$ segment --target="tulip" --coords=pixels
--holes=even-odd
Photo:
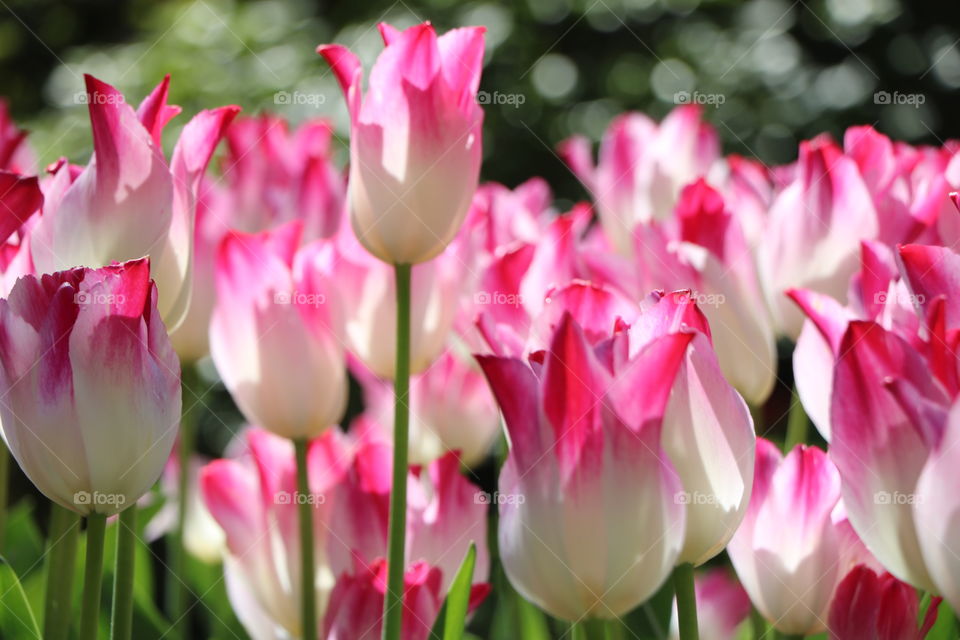
[[[9,171],[16,173],[31,173],[34,169],[34,154],[25,141],[27,132],[18,128],[11,117],[9,111],[9,107],[5,99],[0,98],[0,170]]]
[[[27,476],[50,500],[84,515],[95,513],[112,515],[135,503],[157,481],[172,447],[180,414],[179,366],[157,311],[157,290],[149,277],[149,261],[143,259],[98,269],[79,268],[38,277],[26,275],[17,282],[7,299],[0,300],[0,393],[5,399],[0,408],[4,439]]]
[[[877,236],[877,213],[856,164],[849,158],[828,138],[822,137],[801,143],[798,159],[789,182],[777,195],[769,211],[766,230],[758,247],[758,261],[761,279],[779,333],[795,340],[802,328],[802,317],[783,294],[790,288],[803,288],[829,295],[842,302],[846,301],[846,285],[856,269],[856,259],[861,240],[871,240]]]
[[[417,264],[437,256],[453,239],[465,217],[477,185],[481,154],[481,127],[484,114],[476,101],[484,48],[484,28],[472,27],[453,30],[438,38],[431,24],[424,23],[400,32],[385,24],[379,25],[386,45],[371,71],[367,95],[362,95],[362,73],[358,58],[341,45],[322,45],[317,50],[330,64],[344,92],[351,120],[350,172],[348,193],[351,223],[359,241],[371,253],[389,264]]]
[[[956,612],[960,609],[960,562],[957,558],[958,512],[957,500],[953,491],[960,466],[957,461],[960,450],[960,403],[955,402],[949,413],[946,430],[941,441],[931,454],[920,475],[912,504],[920,548],[936,592],[942,594]]]
[[[326,640],[380,640],[383,624],[382,612],[387,586],[386,562],[380,560],[368,566],[360,566],[352,573],[345,573],[339,577],[330,597],[328,613],[324,621],[322,637]],[[405,640],[426,640],[443,603],[440,591],[440,571],[420,561],[408,569],[404,575],[402,606],[404,615],[401,636]]]
[[[476,547],[476,560],[473,581],[475,595],[480,598],[488,588],[489,556],[486,543],[487,513],[487,496],[460,474],[460,463],[455,453],[449,453],[426,466],[412,470],[407,478],[410,489],[406,518],[407,534],[405,569],[409,570],[419,562],[425,562],[439,572],[439,593],[445,596],[472,542]],[[391,485],[391,449],[375,428],[362,418],[351,428],[359,441],[343,480],[336,488],[333,498],[335,505],[331,523],[328,550],[331,568],[335,575],[355,571],[357,565],[372,565],[387,553],[388,513]]]
[[[225,133],[227,152],[224,162],[225,199],[229,202],[226,214],[232,228],[252,234],[297,219],[303,220],[305,242],[332,236],[338,229],[344,200],[346,184],[340,170],[333,165],[331,144],[332,132],[329,122],[320,118],[308,120],[291,132],[287,122],[278,116],[265,114],[255,117],[237,119]]]
[[[821,449],[799,445],[784,458],[775,445],[761,438],[757,442],[757,458],[751,501],[742,524],[729,543],[728,552],[737,574],[756,608],[780,631],[787,634],[810,635],[824,630],[827,613],[835,587],[844,574],[843,562],[851,557],[851,541],[844,529],[837,509],[840,497],[840,477],[834,465]]]
[[[326,261],[329,247],[314,243],[298,251],[301,224],[294,221],[273,231],[259,234],[230,233],[222,242],[217,259],[217,301],[212,318],[210,332],[211,355],[227,388],[248,420],[282,436],[293,439],[312,438],[338,422],[346,407],[347,383],[343,348],[340,341],[341,326],[340,307],[335,291],[328,281]]]
[[[609,618],[620,616],[648,598],[669,575],[683,547],[685,512],[675,497],[683,489],[660,443],[660,428],[672,384],[693,334],[672,334],[652,340],[628,362],[623,359],[628,337],[622,333],[594,351],[578,324],[567,313],[554,332],[548,350],[529,364],[517,357],[477,356],[504,414],[511,447],[499,480],[499,547],[507,577],[520,594],[556,617],[577,621],[584,617]]]
[[[160,296],[159,308],[164,321],[173,329],[181,321],[190,301],[190,278],[196,189],[222,132],[239,109],[231,106],[200,113],[185,126],[168,167],[160,147],[160,134],[165,124],[180,109],[166,104],[168,78],[163,81],[135,112],[115,88],[90,76],[85,77],[93,135],[94,157],[62,196],[56,207],[46,206],[30,241],[37,272],[45,273],[82,265],[97,266],[149,255]]]
[[[876,572],[866,565],[857,565],[837,586],[830,608],[828,622],[828,637],[832,640],[855,640],[861,638],[879,640],[923,640],[935,623],[941,598],[937,597],[932,598],[918,628],[920,609],[919,597],[916,590],[886,572]]]
[[[888,571],[912,585],[930,590],[934,587],[920,550],[913,506],[918,479],[931,452],[941,438],[949,400],[942,385],[931,373],[931,367],[916,345],[872,322],[855,321],[849,323],[840,343],[839,356],[835,367],[831,416],[832,429],[830,454],[842,478],[843,497],[851,524]]]
[[[602,140],[597,167],[593,166],[589,143],[585,138],[575,137],[561,144],[559,152],[592,194],[597,204],[603,228],[617,251],[625,255],[633,255],[632,235],[635,225],[669,217],[682,187],[707,173],[712,165],[719,159],[719,139],[712,127],[701,120],[702,110],[696,106],[682,106],[675,109],[658,125],[644,115],[636,113],[623,114],[612,122]]]
[[[329,432],[311,442],[307,455],[310,482],[308,494],[300,493],[297,487],[294,449],[290,442],[257,428],[247,432],[251,462],[227,459],[213,461],[201,471],[200,486],[206,506],[225,533],[227,550],[224,560],[224,572],[229,599],[241,622],[253,640],[273,640],[282,632],[295,639],[303,636],[299,605],[303,591],[300,584],[301,558],[298,542],[298,505],[307,504],[315,522],[314,554],[316,577],[316,609],[323,614],[335,580],[326,558],[326,542],[334,489],[342,477],[349,459],[348,445],[337,431]]]
[[[411,414],[410,445],[410,463],[415,464],[427,464],[441,457],[447,452],[456,452],[461,463],[470,466],[480,463],[488,453],[495,438],[500,432],[499,412],[482,373],[451,351],[447,351],[423,374],[412,377],[409,402]],[[392,437],[392,389],[376,378],[364,381],[365,398],[368,412],[387,438]]]
[[[344,335],[350,352],[374,375],[387,380],[394,379],[397,356],[396,285],[389,266],[369,255],[349,231],[343,231],[336,238],[335,280],[345,311]],[[430,264],[417,265],[412,269],[410,359],[411,373],[415,375],[426,371],[445,350],[460,302],[461,292],[471,289],[471,259],[467,252],[466,239],[458,241]]]
[[[714,568],[698,574],[695,580],[696,599],[701,630],[700,636],[701,640],[734,640],[742,623],[749,617],[751,608],[749,597],[739,582],[724,569]],[[671,619],[671,639],[679,638],[678,631],[675,623],[676,613]]]

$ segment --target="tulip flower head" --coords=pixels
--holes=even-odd
[[[432,259],[452,241],[466,215],[477,185],[481,155],[481,129],[483,113],[476,100],[484,49],[484,27],[457,28],[438,38],[431,23],[422,23],[401,32],[383,23],[380,27],[386,46],[371,70],[367,95],[361,95],[362,72],[358,58],[341,45],[322,45],[317,50],[331,66],[345,94],[351,121],[350,171],[348,193],[351,223],[358,239],[368,251],[389,264],[415,264]]]
[[[79,268],[41,276],[25,276],[18,281],[7,299],[0,300],[0,410],[4,440],[26,475],[50,500],[82,514],[114,514],[135,503],[157,480],[171,451],[179,422],[181,404],[179,364],[157,310],[157,289],[150,277],[149,260],[141,259],[97,269]]]

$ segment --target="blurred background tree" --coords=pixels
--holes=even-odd
[[[849,124],[874,124],[891,136],[911,142],[937,144],[957,134],[960,103],[960,3],[910,2],[903,0],[517,0],[510,2],[443,0],[381,0],[326,2],[299,0],[157,0],[55,2],[48,0],[5,0],[0,3],[0,73],[16,119],[32,130],[31,140],[43,164],[64,155],[77,162],[85,161],[91,144],[86,109],[76,95],[83,90],[82,73],[91,73],[119,87],[132,102],[144,96],[167,72],[172,75],[172,100],[190,114],[199,109],[235,102],[248,114],[269,110],[297,120],[320,115],[332,118],[345,139],[347,114],[334,79],[313,49],[321,42],[341,42],[354,48],[369,66],[381,46],[375,24],[383,19],[402,27],[429,18],[441,31],[462,24],[484,24],[488,30],[487,61],[481,88],[487,97],[484,177],[514,185],[533,175],[545,175],[564,201],[586,196],[554,153],[555,143],[576,132],[598,139],[614,114],[632,108],[659,118],[674,106],[678,94],[715,96],[705,111],[725,142],[725,151],[755,156],[771,164],[793,160],[797,141],[825,131],[838,138]],[[883,104],[876,92],[913,97],[912,104]]]

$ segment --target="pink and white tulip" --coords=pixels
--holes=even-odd
[[[745,519],[728,546],[728,552],[739,578],[757,609],[778,630],[787,634],[811,635],[825,630],[828,610],[836,586],[857,557],[868,553],[846,525],[840,505],[840,477],[834,465],[821,449],[800,445],[784,457],[772,442],[760,438],[757,442],[757,459],[751,500]]]
[[[225,128],[239,108],[225,107],[199,113],[185,126],[169,165],[162,154],[160,137],[163,127],[180,109],[166,104],[169,79],[165,79],[135,111],[115,88],[89,75],[85,78],[93,137],[94,154],[87,166],[65,192],[55,208],[47,205],[31,238],[31,248],[37,272],[52,272],[81,265],[98,266],[150,255],[151,267],[160,295],[159,309],[164,320],[172,329],[180,322],[189,304],[196,187]]]
[[[287,438],[312,438],[338,422],[346,408],[347,382],[344,349],[342,345],[342,309],[330,273],[331,247],[321,242],[298,249],[301,225],[294,221],[273,231],[254,235],[233,232],[223,240],[217,258],[217,301],[211,321],[210,336],[211,355],[227,388],[249,421]]]
[[[653,340],[634,357],[627,359],[628,337],[622,333],[594,351],[580,326],[566,313],[555,330],[548,349],[527,362],[515,357],[477,356],[505,416],[511,449],[499,478],[499,549],[508,578],[520,593],[552,615],[573,621],[586,617],[612,618],[622,615],[651,596],[670,573],[683,548],[686,514],[676,497],[683,488],[660,443],[661,424],[672,384],[693,334],[675,333]]]
[[[158,480],[176,437],[181,407],[179,366],[157,309],[157,290],[150,278],[147,258],[93,270],[81,268],[40,276],[25,276],[16,283],[8,298],[0,300],[0,418],[6,444],[30,480],[52,501],[85,515],[96,512],[111,515],[135,503]]]
[[[348,195],[351,223],[359,241],[371,253],[389,264],[417,264],[439,255],[454,238],[467,213],[477,184],[481,157],[483,112],[476,100],[484,49],[484,27],[457,28],[438,38],[430,22],[399,31],[383,23],[380,27],[386,46],[371,70],[368,93],[362,96],[362,71],[358,58],[341,45],[323,45],[317,50],[330,64],[344,92],[351,121],[351,156]]]

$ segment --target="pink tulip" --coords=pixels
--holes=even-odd
[[[321,637],[325,640],[380,640],[382,631],[384,598],[387,588],[386,561],[380,560],[369,566],[359,566],[353,573],[345,573],[339,577],[330,597],[329,608],[325,618]],[[440,587],[440,571],[420,561],[410,567],[404,575],[403,596],[403,621],[400,636],[404,640],[426,640],[443,603]]]
[[[828,622],[828,635],[831,640],[923,640],[936,621],[940,597],[933,597],[923,618],[918,624],[920,610],[920,599],[916,590],[887,573],[878,573],[866,566],[858,565],[838,585],[830,607]]]
[[[719,139],[712,127],[701,120],[701,108],[694,106],[682,106],[675,109],[658,125],[644,115],[637,113],[622,114],[612,122],[601,143],[597,167],[593,166],[589,142],[584,138],[576,137],[562,143],[560,153],[592,194],[598,208],[601,222],[609,239],[620,253],[630,255],[634,250],[631,240],[636,224],[667,218],[672,212],[681,188],[697,178],[705,175],[719,158]]]
[[[329,567],[326,550],[335,487],[344,474],[350,458],[350,448],[338,431],[331,431],[310,442],[307,457],[311,493],[305,497],[297,492],[295,459],[292,442],[255,428],[247,433],[251,462],[229,459],[217,460],[204,467],[200,477],[200,487],[207,507],[226,535],[227,550],[224,560],[224,573],[231,604],[252,640],[274,640],[281,632],[295,638],[301,636],[299,531],[298,509],[300,501],[308,501],[314,508],[317,612],[324,612],[335,578]]]
[[[6,100],[0,98],[0,170],[9,171],[16,173],[31,173],[35,171],[35,161],[33,152],[25,142],[27,133],[16,125],[10,114],[8,105]]]
[[[395,375],[396,333],[396,306],[395,281],[390,266],[372,256],[363,249],[349,230],[342,230],[335,239],[336,253],[333,271],[336,275],[335,281],[346,312],[344,335],[351,353],[373,374],[388,381]],[[412,269],[411,332],[410,358],[411,374],[424,373],[445,350],[460,306],[460,295],[471,290],[473,276],[470,238],[461,236],[436,259],[427,264],[417,265]]]
[[[28,275],[19,280],[7,298],[0,301],[0,411],[4,440],[28,477],[50,500],[85,515],[92,513],[114,514],[137,501],[156,481],[173,446],[180,415],[179,365],[157,310],[157,290],[150,278],[148,261],[143,259],[93,270],[82,268],[37,277]]]
[[[733,640],[738,637],[738,631],[741,625],[750,615],[751,605],[749,596],[736,579],[724,568],[711,568],[695,576],[695,589],[700,636],[704,640]],[[676,625],[676,612],[672,618],[671,639],[678,639],[678,629]]]
[[[409,402],[410,412],[409,460],[413,464],[427,464],[454,450],[462,463],[469,466],[481,462],[488,453],[495,438],[500,432],[499,411],[484,377],[474,364],[466,362],[452,351],[447,351],[425,372],[411,378]],[[368,413],[387,439],[392,437],[394,400],[391,386],[377,378],[367,376],[368,380],[363,380],[364,394]]]
[[[937,593],[941,594],[955,610],[960,609],[960,562],[957,558],[958,546],[958,517],[960,513],[954,491],[958,478],[960,450],[960,403],[955,402],[949,413],[945,434],[928,459],[918,480],[915,498],[912,505],[922,555]]]
[[[856,163],[828,138],[821,137],[801,143],[797,163],[792,169],[789,183],[778,193],[769,211],[766,230],[758,248],[758,260],[761,278],[773,313],[778,333],[794,339],[799,335],[803,318],[783,294],[790,288],[803,288],[829,295],[845,303],[847,283],[856,269],[860,240],[871,240],[877,236],[877,212]]]
[[[477,488],[460,474],[458,457],[452,452],[422,468],[414,468],[408,478],[407,544],[406,551],[408,568],[419,562],[424,562],[439,571],[439,591],[444,597],[471,543],[476,544],[477,552],[473,583],[479,594],[485,590],[489,569],[489,556],[486,543],[487,501]],[[358,565],[367,566],[386,556],[391,462],[391,448],[370,425],[361,420],[352,430],[358,439],[357,449],[343,482],[337,487],[334,499],[336,506],[330,526],[331,536],[328,546],[331,567],[335,575],[353,572]]]
[[[210,327],[211,356],[227,388],[248,420],[286,438],[312,438],[339,421],[346,407],[347,383],[342,337],[341,305],[330,275],[331,247],[321,241],[298,250],[301,224],[294,221],[273,231],[260,234],[231,233],[223,240],[217,258],[217,300]]]
[[[33,258],[38,272],[49,272],[81,265],[97,266],[149,255],[160,296],[160,313],[171,329],[180,322],[189,304],[194,216],[198,183],[219,140],[238,107],[225,107],[199,113],[185,126],[168,167],[160,146],[160,135],[164,126],[180,109],[166,104],[168,77],[134,111],[115,88],[90,76],[85,77],[93,137],[94,154],[89,164],[70,185],[54,208],[49,200],[30,241]]]
[[[228,219],[231,227],[243,232],[257,232],[297,219],[303,220],[305,242],[333,235],[338,229],[345,196],[346,181],[333,163],[331,145],[332,131],[329,123],[323,119],[308,120],[291,132],[287,122],[278,116],[263,114],[258,117],[238,118],[226,132],[227,153],[223,164],[226,198],[229,202]]]
[[[317,50],[330,64],[344,92],[351,120],[351,155],[349,185],[349,203],[352,226],[362,246],[383,261],[396,264],[424,262],[440,254],[453,239],[465,217],[477,185],[481,154],[481,127],[484,114],[476,101],[484,48],[484,29],[480,27],[457,28],[438,38],[431,24],[423,23],[401,32],[381,23],[380,27],[386,46],[371,71],[367,95],[362,95],[362,73],[358,58],[341,45],[322,45]]]
[[[622,332],[595,350],[571,315],[564,315],[552,336],[548,350],[532,357],[530,363],[515,357],[477,356],[505,416],[511,448],[500,477],[498,501],[500,515],[499,548],[509,580],[522,595],[555,616],[574,621],[584,616],[610,618],[621,615],[648,598],[669,575],[683,547],[685,515],[683,506],[675,498],[683,489],[660,443],[661,424],[673,381],[693,333],[677,333],[654,339],[628,361],[628,336]]]
[[[821,449],[799,445],[784,458],[774,444],[761,438],[757,442],[757,458],[752,495],[746,517],[728,546],[728,552],[739,577],[754,605],[779,631],[789,634],[810,635],[824,630],[827,613],[835,587],[857,555],[866,553],[858,539],[850,534],[838,506],[840,498],[840,477],[834,465]]]

